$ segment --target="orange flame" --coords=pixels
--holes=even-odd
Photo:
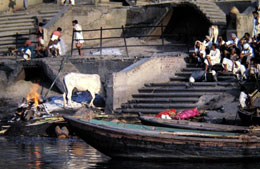
[[[40,84],[33,84],[33,86],[30,90],[30,91],[27,96],[26,99],[28,104],[32,99],[34,101],[34,105],[36,108],[39,104],[40,94],[38,93],[39,85]]]

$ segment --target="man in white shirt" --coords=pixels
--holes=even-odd
[[[246,43],[243,45],[243,49],[240,55],[240,59],[243,61],[240,63],[244,64],[246,63],[248,64],[250,63],[250,59],[253,57],[254,57],[253,49],[252,49],[248,43]]]
[[[82,32],[82,28],[80,24],[79,25],[77,20],[73,20],[72,22],[73,28],[74,31],[77,31],[75,32],[74,33],[74,38],[76,42],[76,46],[78,50],[79,55],[81,56],[82,54],[81,48],[82,48],[84,41],[83,33]]]
[[[233,47],[237,48],[238,42],[239,44],[239,40],[236,35],[237,34],[232,33],[231,38],[231,40],[227,41],[226,44],[227,48]]]
[[[209,66],[211,66],[211,67],[216,64],[220,63],[221,58],[220,57],[220,51],[221,50],[217,49],[217,45],[215,44],[213,44],[209,54],[207,55],[205,61],[204,59],[205,67],[205,71],[207,71]]]

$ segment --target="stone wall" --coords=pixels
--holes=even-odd
[[[62,37],[68,46],[69,44],[69,50],[72,40],[72,21],[76,19],[82,27],[83,30],[100,29],[100,27],[106,28],[119,27],[126,24],[127,9],[123,8],[117,8],[111,9],[113,8],[102,7],[85,6],[81,7],[69,7],[65,8],[54,18],[44,27],[45,34],[45,38],[48,42],[52,31],[57,29],[57,27],[61,27],[63,29],[62,33]],[[83,32],[84,37],[85,39],[94,38],[100,38],[100,31],[95,31],[93,32]],[[121,30],[116,30],[114,31],[103,31],[103,37],[114,36],[121,36]],[[95,41],[85,41],[84,46],[90,46],[99,42],[99,40]]]
[[[0,12],[6,11],[10,9],[9,8],[10,0],[0,0]],[[16,2],[16,5],[14,6],[14,10],[23,9],[24,7],[24,0],[12,0]],[[44,1],[42,0],[27,0],[28,2],[28,4],[29,6],[41,3]]]
[[[238,38],[239,38],[243,37],[244,33],[248,32],[248,33],[252,34],[253,26],[253,17],[252,12],[256,9],[253,7],[248,7],[246,11],[242,13],[237,15],[236,20],[236,29]]]
[[[87,74],[99,74],[101,78],[101,81],[105,83],[107,80],[108,75],[114,72],[117,72],[127,67],[132,64],[133,64],[134,60],[132,59],[124,59],[126,60],[121,59],[117,59],[97,60],[99,59],[93,60],[92,58],[92,60],[80,58],[72,58],[74,59],[70,59],[71,63],[79,70],[79,72]]]
[[[127,20],[126,25],[130,27],[133,26],[155,25],[162,19],[161,17],[165,16],[165,12],[166,13],[169,11],[170,7],[169,3],[168,5],[162,5],[154,6],[156,5],[150,6],[143,6],[139,7],[131,8],[128,10],[127,11]],[[127,29],[126,32],[129,36],[139,35],[149,31],[150,29],[151,28],[147,29],[143,28],[142,29],[138,28],[136,29]]]
[[[158,82],[169,81],[170,77],[174,76],[175,72],[179,70],[185,66],[184,56],[185,58],[187,54],[181,53],[176,53],[172,55],[166,53],[164,54],[155,56],[155,57],[143,59],[128,67],[119,72],[113,73],[110,77],[107,83],[107,91],[106,108],[105,112],[110,112],[121,106],[121,104],[127,102],[127,100],[131,99],[133,93],[137,93],[139,88],[143,87],[145,83]]]

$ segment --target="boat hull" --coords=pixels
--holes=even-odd
[[[172,120],[166,119],[162,119],[154,117],[142,116],[142,115],[138,117],[141,120],[142,124],[147,125],[164,127],[179,128],[185,129],[200,130],[207,131],[226,132],[230,132],[247,133],[249,129],[248,127],[240,126],[229,125],[215,124],[205,123],[197,122],[193,122],[185,120],[176,120],[170,119]]]
[[[254,160],[260,158],[260,140],[255,140],[231,139],[191,137],[179,136],[168,134],[170,133],[164,134],[163,132],[147,131],[136,130],[136,131],[100,125],[96,125],[89,122],[84,122],[75,118],[65,117],[65,118],[74,129],[75,133],[89,144],[102,153],[114,159],[125,159],[146,160],[175,161],[187,161],[201,160],[205,161],[218,160],[224,161],[243,160]]]

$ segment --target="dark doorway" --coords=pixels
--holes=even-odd
[[[24,68],[25,78],[24,80],[27,81],[32,81],[33,83],[37,83],[41,86],[47,89],[51,86],[52,82],[49,78],[45,73],[42,67],[38,66],[34,66],[36,67],[26,67]],[[58,89],[55,85],[52,89],[53,91],[58,92],[60,91]]]
[[[172,38],[168,38],[167,40],[175,40],[182,41],[189,45],[193,45],[194,41],[196,40],[200,40],[202,41],[208,33],[208,29],[211,24],[210,23],[204,15],[198,10],[194,7],[190,5],[180,5],[176,7],[173,7],[173,13],[168,25],[167,26],[165,30],[165,34],[169,34],[172,35]]]

